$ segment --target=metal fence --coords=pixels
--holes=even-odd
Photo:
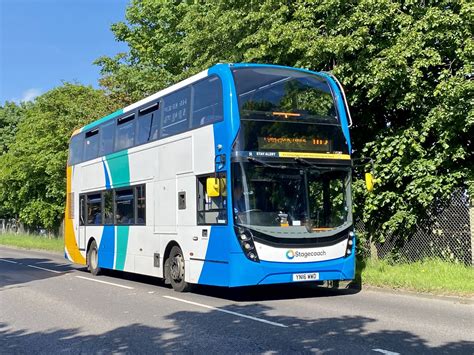
[[[473,246],[474,242],[474,209],[466,190],[456,190],[447,202],[434,204],[428,211],[427,217],[417,224],[417,228],[411,236],[387,235],[383,243],[371,243],[369,239],[376,240],[376,234],[365,240],[365,245],[361,245],[362,256],[383,259],[412,262],[426,258],[437,258],[447,261],[461,263],[474,266]],[[355,228],[358,233],[367,235],[363,221],[358,221]]]

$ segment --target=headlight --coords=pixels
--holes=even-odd
[[[257,254],[253,240],[253,237],[251,232],[247,228],[237,227],[236,226],[235,230],[235,234],[239,237],[237,238],[242,249],[245,255],[248,259],[252,261],[259,262],[258,254]]]

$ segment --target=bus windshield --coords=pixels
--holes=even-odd
[[[241,119],[251,118],[256,119],[277,119],[288,122],[299,122],[303,121],[335,124],[339,123],[330,87],[324,78],[304,71],[267,67],[246,67],[232,69],[239,103]]]
[[[314,232],[322,234],[344,228],[350,223],[351,215],[349,210],[350,202],[350,168],[319,168],[295,164],[277,165],[266,164],[262,165],[252,162],[233,162],[234,181],[233,186],[233,207],[235,223],[274,237],[295,238],[315,237]]]

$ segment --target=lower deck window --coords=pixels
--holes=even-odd
[[[146,225],[146,188],[144,184],[130,187],[117,189],[112,189],[85,194],[79,196],[80,202],[80,210],[79,219],[80,225]]]

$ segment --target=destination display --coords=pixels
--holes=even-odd
[[[332,141],[328,139],[322,138],[312,137],[280,137],[266,136],[262,137],[257,137],[258,145],[258,150],[274,150],[279,151],[283,150],[292,151],[321,152],[331,152]]]

